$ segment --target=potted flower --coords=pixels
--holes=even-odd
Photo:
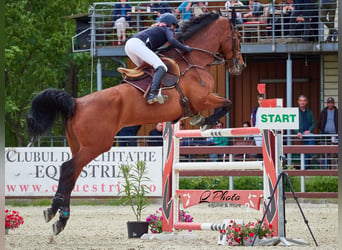
[[[127,222],[128,232],[128,238],[139,237],[148,231],[148,223],[145,221],[141,221],[142,210],[147,207],[149,203],[146,195],[150,192],[146,184],[150,179],[146,176],[147,170],[146,163],[142,161],[139,161],[135,164],[121,164],[119,167],[123,176],[124,180],[123,190],[120,193],[126,194],[121,199],[125,204],[129,204],[136,218],[136,221],[131,221]]]
[[[153,233],[161,233],[162,231],[162,223],[163,217],[161,212],[162,210],[161,206],[154,214],[151,214],[146,218],[146,222],[150,223],[149,224],[150,231]],[[180,210],[179,213],[179,221],[184,222],[193,222],[193,217],[192,217],[183,210]]]
[[[246,224],[239,224],[235,222],[233,220],[229,222],[231,223],[227,229],[228,230],[221,230],[220,233],[225,235],[228,245],[242,245],[247,246],[252,244],[254,238],[258,228],[258,223],[250,222]],[[257,239],[262,239],[266,237],[271,237],[273,232],[272,225],[267,223],[262,223],[259,230]]]
[[[8,234],[8,230],[11,229],[13,230],[17,228],[24,223],[23,217],[19,215],[19,212],[13,210],[13,211],[6,209],[5,212],[5,234]]]

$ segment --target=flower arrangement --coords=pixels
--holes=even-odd
[[[6,209],[5,212],[5,229],[13,229],[13,230],[17,228],[24,223],[23,217],[19,215],[19,212],[13,210],[13,211]]]
[[[150,214],[146,219],[146,223],[147,221],[149,224],[150,231],[153,233],[161,233],[162,231],[162,220],[163,218],[161,212],[162,208],[160,207],[154,214]]]
[[[228,230],[221,230],[220,233],[226,235],[226,239],[229,245],[249,245],[252,243],[256,233],[257,233],[258,227],[258,223],[250,222],[246,224],[238,224],[232,220],[229,222],[231,223],[227,229]],[[261,239],[265,237],[272,237],[273,232],[272,225],[267,223],[262,223],[259,230],[258,235],[259,239]]]
[[[146,219],[146,223],[147,221],[149,224],[150,231],[153,233],[161,233],[162,231],[162,222],[163,218],[162,213],[162,208],[160,207],[154,214],[150,214]],[[192,217],[183,210],[180,210],[179,215],[179,221],[184,222],[191,222],[193,221],[193,217]]]

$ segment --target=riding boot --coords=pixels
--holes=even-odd
[[[157,96],[157,92],[162,79],[164,76],[166,72],[164,68],[165,67],[159,66],[156,70],[152,80],[152,85],[149,93],[147,97],[147,102],[148,104],[152,104],[158,101]]]

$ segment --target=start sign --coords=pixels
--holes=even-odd
[[[262,129],[298,129],[299,127],[299,113],[298,108],[259,108],[257,112],[257,118],[259,122],[258,128]]]

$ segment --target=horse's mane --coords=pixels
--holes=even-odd
[[[198,16],[194,16],[187,21],[183,22],[180,28],[179,34],[178,32],[177,35],[176,34],[177,39],[184,42],[185,41],[191,37],[200,30],[219,18],[219,14],[217,13],[212,12],[208,13],[205,13]]]

